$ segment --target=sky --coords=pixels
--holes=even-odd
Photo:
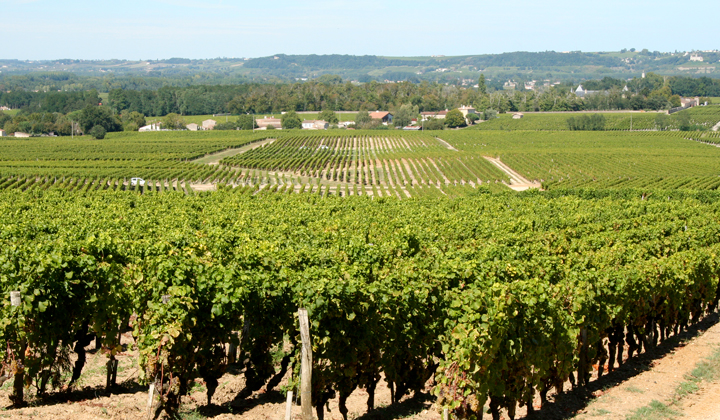
[[[523,51],[618,51],[625,47],[665,52],[718,49],[717,18],[720,14],[720,0],[706,0],[686,2],[659,0],[648,1],[618,0],[593,1],[583,0],[447,1],[311,0],[302,1],[158,0],[87,1],[83,0],[0,0],[0,59],[42,60],[49,59],[116,59],[139,60],[172,58],[261,57],[277,54],[338,54],[395,56],[468,55]]]

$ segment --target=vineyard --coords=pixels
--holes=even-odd
[[[478,131],[468,130],[436,132],[441,139],[430,133],[346,131],[301,132],[297,131],[251,132],[233,131],[207,132],[112,133],[104,140],[41,138],[0,140],[0,189],[139,190],[145,192],[183,191],[189,195],[199,191],[231,188],[243,193],[273,192],[347,196],[352,195],[391,196],[403,199],[410,197],[464,196],[482,187],[493,192],[502,192],[510,182],[510,177],[488,161],[485,157],[500,158],[502,162],[528,179],[541,183],[545,189],[587,187],[612,188],[714,190],[720,187],[719,149],[710,146],[720,143],[719,132],[655,132],[506,131],[496,130]],[[146,185],[135,188],[128,183],[133,176],[147,180]],[[213,161],[212,156],[217,153],[222,156]]]
[[[443,133],[443,138],[459,150],[482,155],[498,156],[505,163],[528,178],[542,182],[545,189],[582,187],[603,188],[675,189],[717,189],[720,185],[720,149],[700,143],[715,143],[720,141],[720,132],[641,132],[637,133],[615,132],[536,132],[532,131],[498,132],[487,131],[480,135],[472,131],[462,130]]]
[[[513,119],[513,113],[499,114],[498,118],[483,122],[473,128],[479,130],[540,130],[547,131],[568,130],[567,118],[584,114],[570,113],[525,113],[522,119]],[[600,111],[596,113],[590,112],[585,115],[601,114],[605,119],[605,130],[620,130],[624,131],[631,130],[654,130],[658,129],[656,119],[659,113],[653,112],[614,112],[610,113]],[[667,116],[668,129],[677,129],[679,125],[679,119],[682,113],[690,114],[690,124],[700,126],[708,130],[720,121],[720,106],[701,106]]]
[[[508,415],[544,403],[569,380],[576,387],[604,374],[716,311],[720,294],[720,206],[720,136],[717,132],[515,131],[466,129],[427,133],[391,131],[323,131],[110,133],[105,140],[44,138],[0,139],[0,283],[4,297],[0,306],[0,385],[11,387],[13,405],[42,404],[46,396],[76,389],[87,359],[85,347],[94,340],[106,356],[107,389],[116,387],[119,352],[137,351],[138,386],[152,386],[159,392],[158,412],[176,413],[195,380],[203,380],[210,403],[223,375],[242,376],[244,387],[236,397],[242,400],[261,390],[299,390],[298,308],[308,308],[313,346],[312,400],[320,418],[329,398],[339,397],[339,411],[347,418],[346,398],[356,389],[366,390],[370,410],[379,381],[388,382],[393,404],[432,385],[436,406],[450,409],[457,418]],[[517,193],[506,187],[511,178],[486,159],[491,156],[529,179],[541,182],[545,191]],[[119,337],[130,332],[130,346]]]
[[[598,375],[683,330],[717,308],[719,287],[720,213],[716,192],[698,199],[581,198],[577,195],[546,197],[540,193],[486,195],[460,199],[377,200],[299,195],[215,193],[189,197],[179,193],[145,194],[123,191],[36,191],[22,192],[16,189],[1,192],[0,249],[0,282],[4,299],[1,307],[0,339],[4,378],[12,381],[14,405],[21,406],[31,393],[40,396],[74,383],[82,373],[85,360],[84,345],[97,339],[106,351],[109,388],[113,386],[120,333],[130,330],[139,353],[140,384],[153,384],[160,394],[162,410],[176,412],[193,379],[203,378],[210,403],[221,376],[231,371],[246,378],[241,399],[260,389],[297,388],[299,370],[297,308],[309,310],[313,347],[313,402],[321,416],[323,404],[336,393],[340,398],[340,411],[345,417],[344,399],[358,387],[369,392],[368,408],[373,408],[373,391],[382,377],[391,385],[393,403],[421,389],[433,377],[438,404],[462,418],[506,411],[511,417],[519,405],[531,410],[534,397],[544,402],[550,389],[561,389],[568,378],[579,386],[587,382],[593,365],[603,366]]]

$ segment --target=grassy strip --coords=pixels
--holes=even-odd
[[[715,380],[720,377],[720,348],[717,348],[708,358],[698,363],[694,369],[689,374],[685,375],[685,381],[679,384],[675,390],[674,396],[667,404],[654,400],[648,405],[637,410],[626,418],[627,420],[658,419],[671,419],[682,416],[680,412],[673,410],[670,406],[676,406],[682,399],[699,391],[700,385],[703,381],[708,382]]]

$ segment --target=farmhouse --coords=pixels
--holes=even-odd
[[[153,123],[139,128],[138,132],[162,131],[161,126],[162,123],[158,122],[159,123]]]
[[[192,131],[198,131],[200,126],[199,125],[195,123],[191,123],[191,124],[186,125],[187,130]]]
[[[683,108],[688,108],[700,105],[700,99],[699,97],[691,98],[681,97],[680,101]]]
[[[14,135],[16,137],[23,138],[27,138],[31,137],[31,134],[22,132],[15,132]]]
[[[209,119],[208,120],[204,120],[202,123],[202,129],[205,130],[213,130],[216,124],[217,124],[215,120]]]
[[[512,118],[515,119],[520,119],[524,117],[524,114],[519,112],[517,113],[515,113]]]
[[[4,137],[6,134],[4,130],[2,129],[0,129],[0,137]]]
[[[599,91],[585,90],[582,85],[579,85],[577,89],[574,92],[577,97],[582,98],[583,98],[588,95],[593,94],[601,92]]]
[[[302,129],[311,130],[318,130],[327,129],[329,125],[326,121],[322,120],[304,120],[302,123]]]
[[[441,111],[421,112],[421,120],[423,121],[427,121],[427,120],[432,118],[437,119],[445,119],[448,111],[447,109],[443,111]]]
[[[462,114],[464,118],[467,118],[468,114],[476,114],[476,109],[473,107],[464,105],[457,109],[462,113]]]
[[[262,129],[266,129],[270,126],[273,126],[274,128],[279,129],[282,127],[281,123],[281,119],[277,118],[268,118],[266,115],[264,118],[256,120],[256,123],[259,129],[264,130]]]
[[[376,119],[381,120],[383,124],[387,125],[388,123],[392,123],[393,117],[393,115],[386,111],[377,111],[375,112],[370,112],[369,115],[372,119]]]
[[[0,106],[0,111],[8,111],[12,109],[6,106]]]
[[[704,60],[704,58],[700,55],[693,55],[695,54],[691,55],[690,60],[691,61],[703,62]]]

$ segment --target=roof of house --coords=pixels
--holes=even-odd
[[[383,119],[387,116],[391,114],[390,113],[386,111],[377,111],[375,112],[370,112],[369,115],[372,119]]]
[[[464,110],[475,110],[475,108],[471,106],[463,106],[457,109]]]

